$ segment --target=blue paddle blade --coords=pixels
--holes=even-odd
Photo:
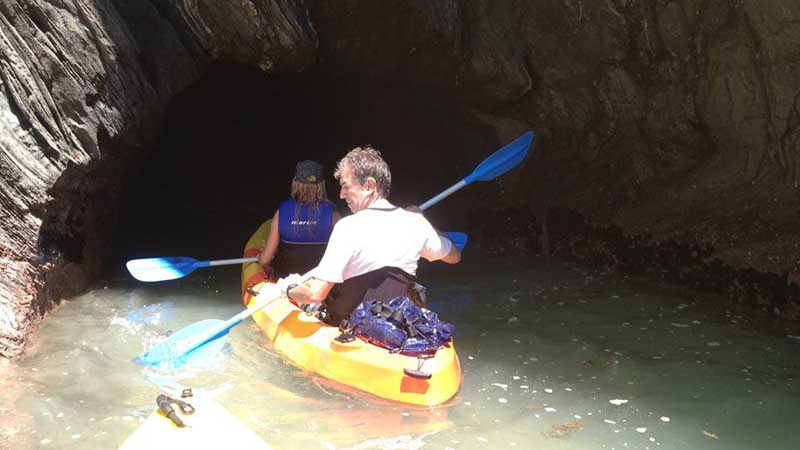
[[[197,261],[190,257],[163,257],[159,258],[152,258],[131,260],[126,263],[127,268],[133,277],[140,281],[149,282],[170,280],[183,277],[194,271],[198,266]]]
[[[225,327],[208,339],[204,339],[204,342],[198,342],[198,338],[212,330],[225,324],[224,320],[206,319],[192,324],[172,334],[166,339],[133,359],[135,363],[141,365],[156,366],[167,365],[171,367],[178,367],[190,359],[200,358],[218,354],[227,341],[227,336],[231,327]]]
[[[468,240],[468,236],[466,233],[460,232],[447,231],[447,232],[442,233],[458,248],[459,252],[463,252]]]
[[[524,159],[528,152],[534,136],[534,132],[530,131],[498,150],[483,161],[471,174],[464,178],[464,183],[469,184],[475,181],[489,181],[503,174],[516,166]]]

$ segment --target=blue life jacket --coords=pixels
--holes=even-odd
[[[326,201],[319,202],[319,211],[317,217],[311,217],[311,206],[305,203],[299,203],[292,198],[281,203],[279,207],[279,234],[282,242],[293,244],[326,244],[332,231],[333,223],[333,205]]]
[[[454,329],[454,325],[439,320],[437,314],[430,310],[421,308],[406,296],[400,296],[388,301],[374,300],[362,302],[352,313],[345,326],[345,333],[349,334],[371,343],[385,348],[391,351],[411,356],[433,354],[441,347],[450,342]]]

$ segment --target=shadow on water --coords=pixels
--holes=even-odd
[[[65,303],[48,316],[25,359],[0,368],[2,448],[116,449],[152,411],[156,394],[190,387],[215,398],[276,449],[378,448],[697,449],[796,449],[792,429],[800,408],[800,390],[797,386],[799,333],[789,326],[757,323],[732,308],[719,310],[706,305],[720,304],[692,291],[643,279],[628,278],[556,261],[548,265],[536,259],[501,260],[469,254],[461,266],[426,264],[419,270],[429,289],[431,308],[456,326],[456,343],[464,373],[462,389],[454,400],[433,409],[387,403],[298,369],[272,350],[257,327],[249,320],[231,330],[227,348],[216,357],[179,369],[142,368],[129,361],[176,329],[207,318],[226,319],[241,310],[238,267],[205,269],[183,279],[157,284],[137,284],[122,274],[113,275],[84,295]]]

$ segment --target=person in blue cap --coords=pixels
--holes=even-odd
[[[341,218],[332,203],[328,200],[322,166],[315,161],[305,160],[297,163],[294,177],[291,183],[291,193],[290,198],[282,202],[274,214],[266,243],[257,260],[264,268],[268,276],[273,280],[295,273],[304,273],[317,265],[322,256],[334,225]]]

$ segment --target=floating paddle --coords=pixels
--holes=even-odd
[[[467,185],[475,181],[489,181],[505,173],[516,166],[524,159],[528,152],[534,135],[531,130],[510,143],[498,150],[483,161],[473,170],[473,172],[460,181],[429,200],[421,205],[420,209],[425,210]]]
[[[188,358],[194,352],[203,351],[202,347],[214,341],[214,348],[222,348],[220,338],[224,338],[229,333],[230,329],[259,310],[282,297],[284,293],[274,284],[265,284],[259,294],[255,305],[244,310],[226,321],[210,319],[194,323],[180,330],[142,354],[134,358],[134,362],[144,365],[159,365],[168,361],[179,362]],[[476,180],[486,181],[503,174],[521,162],[527,153],[533,137],[533,132],[528,132],[513,142],[505,146],[486,159],[468,176],[458,183],[421,205],[420,209],[425,210],[465,186]],[[180,278],[200,267],[247,262],[256,258],[197,262],[186,258],[156,258],[149,261],[161,260],[161,263],[142,262],[135,264],[136,268],[151,267],[142,271],[172,276],[168,279]],[[465,233],[451,232],[447,236],[457,245],[461,243],[460,250],[466,243],[467,237]],[[170,268],[174,259],[184,271]],[[313,273],[309,272],[301,277],[303,281],[307,280]],[[163,269],[157,269],[159,263]]]

